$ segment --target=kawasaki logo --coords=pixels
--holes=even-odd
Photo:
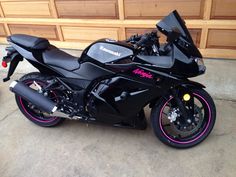
[[[100,50],[101,50],[105,52],[113,55],[118,56],[120,57],[121,55],[121,53],[117,52],[115,52],[106,48],[105,48],[102,46],[100,46]]]

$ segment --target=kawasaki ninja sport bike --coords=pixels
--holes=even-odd
[[[176,148],[187,148],[199,144],[211,133],[216,117],[216,109],[213,100],[205,90],[203,85],[188,79],[205,73],[205,68],[201,54],[194,44],[189,32],[177,11],[173,11],[156,25],[158,30],[146,34],[131,36],[127,41],[117,41],[110,39],[103,39],[96,41],[86,48],[80,57],[75,57],[70,55],[50,44],[47,39],[21,34],[15,34],[8,37],[10,46],[6,48],[7,54],[3,59],[2,65],[6,67],[10,63],[8,74],[4,81],[9,80],[19,62],[25,59],[36,68],[38,72],[29,73],[10,84],[10,90],[14,93],[18,107],[27,119],[40,126],[49,127],[58,125],[65,119],[79,120],[88,123],[96,122],[109,124],[116,127],[143,129],[147,128],[147,120],[144,113],[144,107],[148,105],[151,109],[150,121],[155,134],[163,143]],[[160,45],[157,31],[163,33],[167,38],[167,42]]]

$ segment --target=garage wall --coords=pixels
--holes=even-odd
[[[177,9],[184,18],[196,44],[201,50],[205,57],[232,58],[236,58],[236,0],[0,0],[0,42],[5,43],[5,36],[16,33],[23,33],[45,37],[50,39],[52,43],[60,47],[82,49],[94,40],[106,37],[122,40],[131,35],[137,33],[143,33],[152,30],[159,19],[166,15],[172,10]],[[161,41],[164,42],[165,38],[161,35]]]

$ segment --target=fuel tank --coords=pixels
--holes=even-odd
[[[86,48],[83,53],[81,59],[90,59],[95,60],[99,62],[104,64],[107,63],[113,63],[126,58],[132,58],[132,57],[134,53],[132,46],[126,43],[127,42],[118,41],[110,39],[101,39],[97,41],[96,41]]]

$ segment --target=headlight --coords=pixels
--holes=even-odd
[[[202,66],[203,65],[204,67],[204,63],[203,58],[195,58],[195,62],[200,66]]]
[[[206,69],[206,68],[204,64],[203,58],[195,58],[195,62],[197,63],[199,70],[199,74],[201,74],[205,73]]]

